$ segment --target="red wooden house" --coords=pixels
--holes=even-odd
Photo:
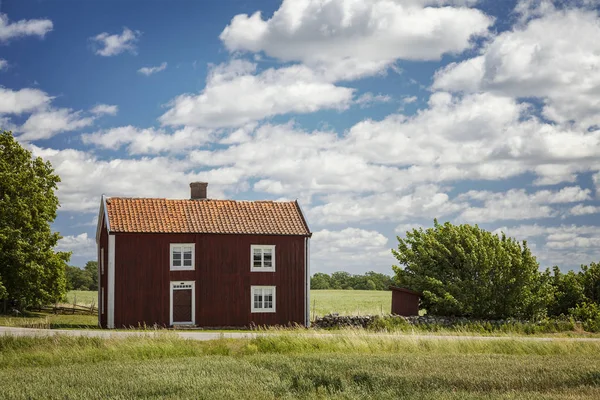
[[[191,200],[175,200],[152,198],[136,198],[102,197],[97,230],[99,289],[99,323],[101,327],[116,328],[157,324],[161,326],[192,325],[207,327],[239,327],[251,325],[281,325],[291,323],[308,325],[310,276],[309,267],[309,240],[311,234],[298,202],[211,200],[206,197],[207,183],[197,182],[191,184]]]

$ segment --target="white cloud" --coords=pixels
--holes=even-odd
[[[570,214],[573,215],[578,216],[582,215],[595,214],[600,213],[600,207],[596,206],[592,206],[590,205],[586,206],[582,204],[579,204],[570,209]]]
[[[410,104],[415,102],[419,99],[415,96],[410,96],[402,99],[403,103],[408,104]]]
[[[237,14],[219,36],[229,51],[264,52],[268,55],[286,61],[299,61],[312,67],[323,66],[335,70],[346,79],[376,73],[392,65],[397,59],[420,60],[435,60],[447,53],[459,53],[471,47],[473,38],[487,34],[488,28],[494,20],[476,9],[450,7],[455,4],[462,5],[475,3],[468,1],[426,1],[416,0],[401,2],[389,0],[377,0],[365,2],[346,0],[285,0],[270,19],[264,20],[260,12],[251,15]],[[441,5],[446,7],[425,7]]]
[[[22,20],[14,22],[10,22],[6,14],[0,14],[0,42],[5,42],[14,39],[29,36],[37,36],[40,38],[44,38],[47,33],[53,30],[53,24],[51,20],[45,19],[38,19]]]
[[[73,252],[73,256],[83,257],[87,257],[92,258],[96,256],[96,252],[97,250],[95,240],[89,237],[87,233],[81,233],[83,234],[65,236],[59,240],[55,249],[58,251]]]
[[[37,89],[26,88],[16,91],[9,89],[0,86],[0,114],[21,114],[25,112],[30,112],[36,109],[46,106],[53,99],[46,93]]]
[[[208,142],[211,137],[211,131],[189,127],[185,127],[170,134],[163,130],[159,130],[152,128],[144,129],[140,129],[133,126],[124,126],[87,134],[81,136],[83,143],[97,145],[98,147],[116,150],[127,144],[129,153],[134,155],[141,154],[156,154],[164,152],[179,152],[200,147]]]
[[[431,219],[452,214],[466,207],[466,205],[452,202],[447,194],[435,185],[418,186],[407,194],[390,192],[365,196],[329,195],[324,200],[324,204],[315,206],[308,210],[308,216],[319,224],[340,224],[360,222],[402,221],[410,219],[421,218]]]
[[[470,207],[462,212],[459,218],[468,222],[477,223],[490,222],[500,220],[519,220],[536,219],[557,216],[559,212],[550,206],[550,204],[558,204],[578,202],[590,199],[590,190],[577,187],[566,187],[558,191],[543,190],[529,194],[523,189],[511,189],[506,192],[470,191],[460,195],[456,198],[461,201],[476,201],[484,203],[481,207]]]
[[[126,51],[135,54],[136,52],[136,44],[141,36],[141,31],[134,31],[126,27],[121,34],[110,34],[106,32],[101,33],[91,38],[95,45],[98,46],[95,50],[95,54],[102,56],[114,56]]]
[[[138,70],[138,73],[142,74],[146,76],[150,76],[151,75],[162,71],[166,69],[167,67],[167,62],[164,62],[160,64],[160,66],[147,67],[143,67]]]
[[[26,121],[18,130],[23,133],[17,138],[22,141],[32,141],[50,138],[61,132],[71,131],[92,125],[94,121],[94,117],[83,117],[81,111],[73,111],[72,109],[62,108],[60,109],[50,109],[36,112],[29,117]]]
[[[339,231],[323,230],[314,232],[311,242],[311,267],[321,272],[346,271],[352,273],[363,273],[369,270],[390,274],[394,259],[388,246],[388,239],[377,231],[354,228],[347,228]]]
[[[504,232],[508,236],[521,240],[535,241],[540,240],[543,245],[534,252],[543,267],[549,267],[557,265],[564,269],[592,262],[597,262],[600,258],[600,229],[596,226],[585,225],[581,226],[575,225],[545,226],[535,224],[533,225],[522,225],[510,227],[504,227],[496,229],[494,233]]]
[[[39,148],[35,146],[29,146],[33,154],[51,162],[56,172],[61,178],[57,192],[61,206],[59,211],[97,213],[101,195],[120,196],[189,198],[189,182],[198,181],[207,181],[211,183],[209,190],[211,198],[222,198],[224,185],[235,188],[235,182],[214,179],[215,174],[207,173],[193,173],[189,162],[173,158],[163,157],[132,159],[120,159],[100,160],[93,154],[71,149],[60,150]]]
[[[275,69],[268,69],[256,74],[256,64],[240,60],[234,60],[229,63],[214,67],[209,74],[205,88],[199,95],[187,94],[180,95],[170,103],[170,109],[159,118],[163,125],[185,125],[210,128],[233,127],[281,114],[294,113],[309,113],[324,109],[346,109],[352,101],[354,89],[339,87],[325,81],[308,68],[299,65]]]
[[[600,36],[600,21],[597,10],[573,9],[557,10],[553,8],[539,13],[540,17],[532,19],[522,26],[518,25],[513,30],[501,33],[485,46],[480,56],[458,63],[450,64],[436,73],[433,88],[437,89],[457,91],[489,91],[519,98],[537,97],[544,100],[543,114],[546,118],[562,124],[573,124],[584,129],[600,124],[600,100],[596,94],[600,89],[600,42],[595,39]]]
[[[109,115],[113,116],[117,114],[118,110],[118,105],[99,104],[90,109],[91,113],[98,116],[103,115]]]
[[[374,95],[370,92],[367,92],[358,97],[355,101],[361,108],[365,108],[370,107],[378,103],[388,103],[393,99],[388,95],[384,95],[380,94]]]
[[[0,71],[1,71],[8,68],[8,61],[4,59],[0,59]]]

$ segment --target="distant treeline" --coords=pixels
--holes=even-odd
[[[98,290],[98,278],[97,261],[88,261],[83,269],[81,268],[67,265],[65,273],[67,282],[67,290],[90,290],[94,291]]]
[[[345,272],[335,272],[330,275],[323,273],[315,273],[311,278],[311,289],[315,290],[338,289],[361,290],[388,290],[389,286],[393,284],[393,278],[387,275],[371,271],[361,275],[355,275]]]

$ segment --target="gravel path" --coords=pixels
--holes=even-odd
[[[41,329],[10,327],[0,327],[0,335],[25,336],[33,337],[38,336],[53,336],[57,335],[111,338],[121,338],[141,336],[157,336],[166,331],[122,331],[100,330],[75,330]],[[600,342],[600,338],[587,338],[577,337],[573,338],[565,337],[507,336],[470,336],[436,335],[412,334],[375,334],[365,333],[358,336],[379,337],[386,337],[402,339],[427,339],[450,340],[511,340],[552,341]],[[233,339],[243,339],[254,338],[260,336],[277,335],[277,333],[261,332],[218,332],[196,331],[167,331],[185,339],[204,341],[213,340],[222,338]],[[309,333],[311,334],[304,334],[308,337],[333,337],[337,333]]]

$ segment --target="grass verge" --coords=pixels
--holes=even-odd
[[[0,393],[4,399],[46,398],[52,399],[123,398],[219,399],[274,398],[416,398],[469,399],[514,398],[583,399],[600,398],[600,343],[567,341],[537,342],[514,339],[487,341],[457,341],[438,339],[415,339],[393,336],[372,338],[360,333],[347,333],[330,337],[308,337],[289,334],[244,340],[219,340],[207,342],[186,341],[167,333],[155,338],[104,339],[81,337],[17,338],[0,336]]]

